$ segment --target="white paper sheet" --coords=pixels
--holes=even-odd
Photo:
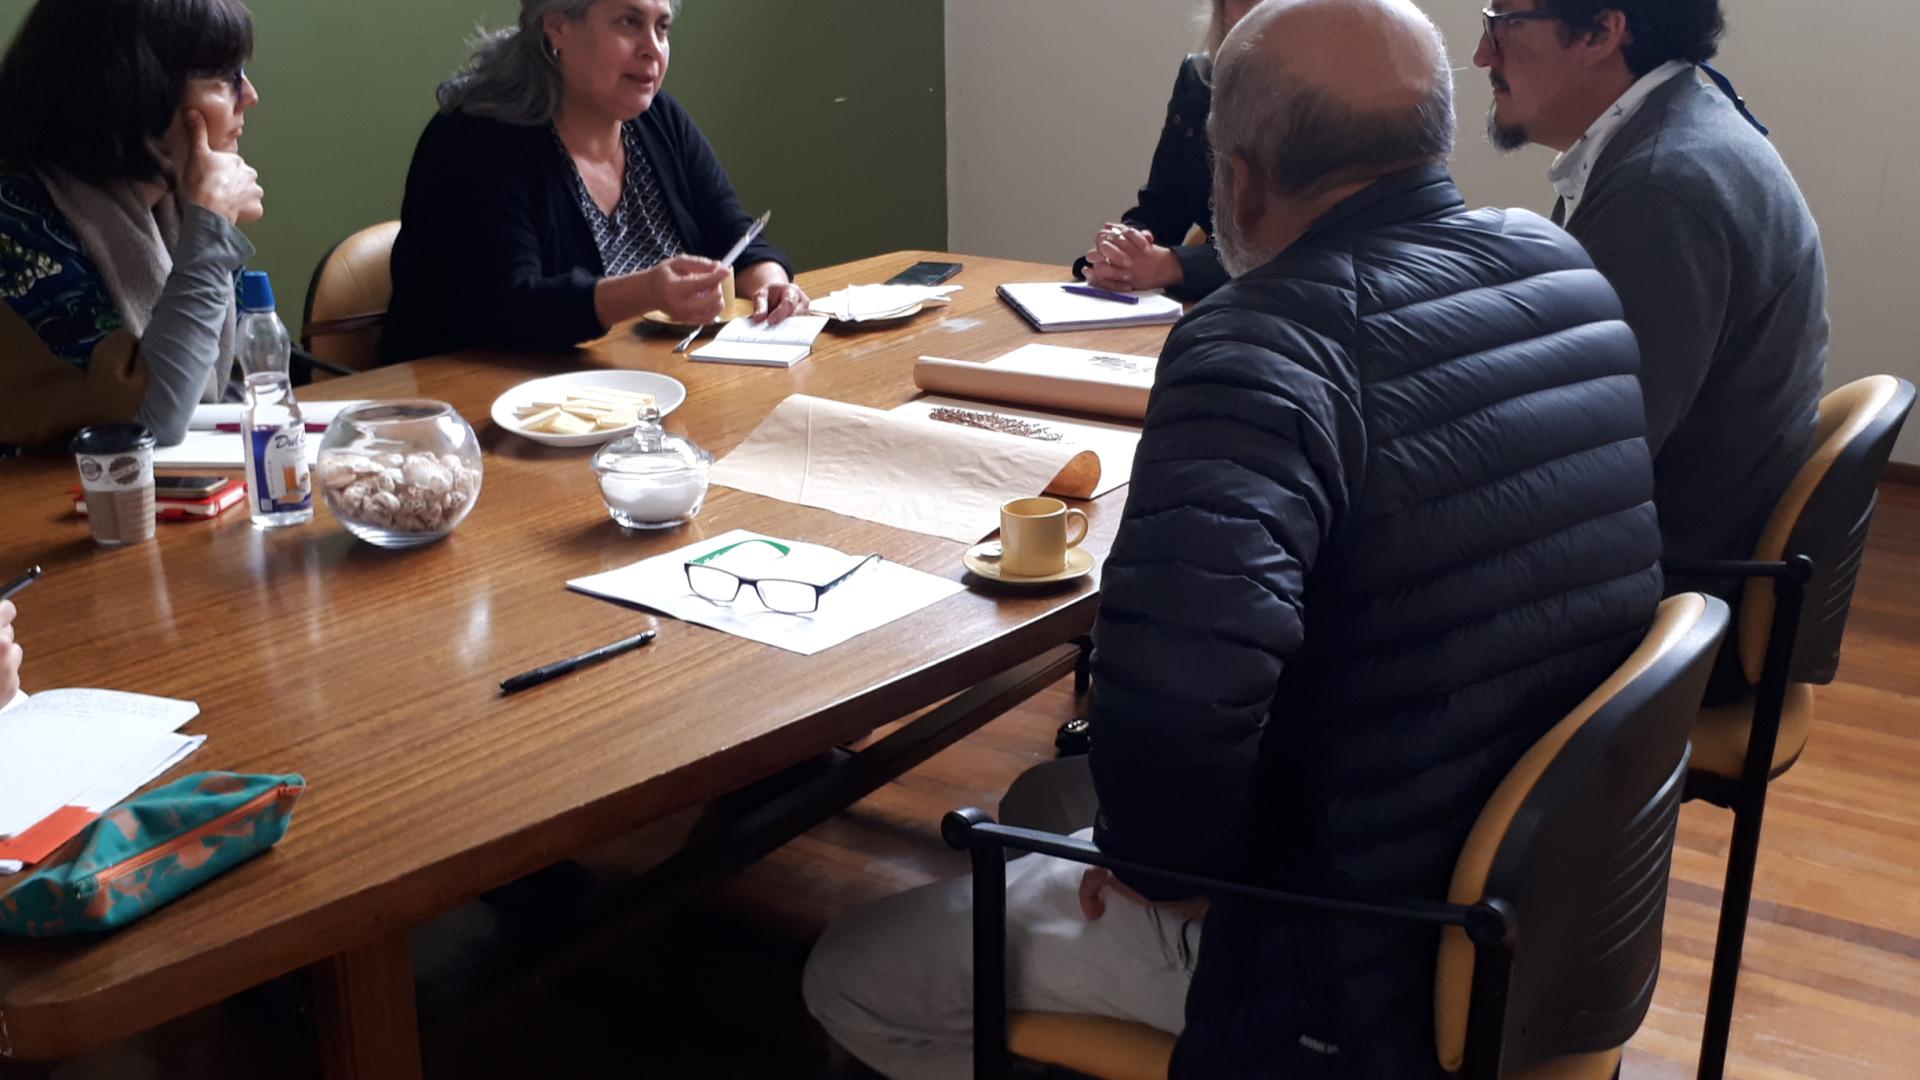
[[[713,467],[710,482],[768,497],[962,542],[978,540],[998,526],[1000,506],[1009,499],[1039,495],[1070,467],[1100,468],[1095,456],[1073,447],[927,420],[803,395],[793,395],[776,407],[747,440]],[[1087,481],[1078,492],[1089,495],[1097,484]]]
[[[730,604],[715,603],[691,592],[684,567],[687,561],[745,540],[773,540],[792,549],[786,557],[764,544],[748,544],[725,554],[711,564],[750,577],[776,577],[820,583],[836,579],[867,553],[843,553],[830,548],[766,536],[737,529],[613,571],[569,581],[567,587],[587,594],[644,606],[667,615],[804,655],[813,655],[964,591],[961,584],[882,559],[865,567],[822,597],[818,611],[805,616],[768,611],[748,587]]]
[[[189,424],[189,430],[215,430],[224,425],[236,427],[243,422],[246,405],[238,403],[210,403],[196,406]],[[340,412],[349,407],[368,403],[368,399],[308,401],[302,398],[298,401],[305,423],[310,430],[317,428],[322,432]]]
[[[691,353],[689,358],[699,361],[739,363],[760,366],[791,367],[807,357],[815,340],[828,321],[827,316],[810,315],[792,317],[775,326],[754,323],[744,317],[731,320],[708,345]]]
[[[1050,413],[996,404],[988,404],[950,397],[926,396],[896,407],[893,412],[924,417],[940,407],[1008,416],[1030,421],[1055,429],[1063,436],[1063,444],[1095,451],[1100,461],[1100,479],[1091,496],[1096,498],[1128,483],[1141,433],[1140,427],[1065,417]]]
[[[0,713],[0,837],[14,836],[74,800],[168,734],[175,732],[200,712],[197,703],[107,690],[63,689],[36,693],[26,702]]]
[[[149,747],[98,781],[70,803],[98,815],[126,800],[142,787],[190,755],[205,742],[206,736],[173,734],[163,735]],[[26,865],[18,859],[0,859],[0,876],[19,873]]]
[[[243,440],[241,433],[213,430],[189,430],[181,443],[175,446],[155,448],[154,465],[161,468],[182,468],[245,469]],[[310,465],[316,462],[322,437],[320,433],[309,432],[305,441],[305,455]]]

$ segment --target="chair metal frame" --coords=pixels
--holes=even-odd
[[[1466,932],[1475,945],[1472,1004],[1463,1077],[1492,1078],[1498,1076],[1514,946],[1520,928],[1510,907],[1495,898],[1471,906],[1416,900],[1368,902],[1298,894],[1159,869],[1107,855],[1088,841],[999,824],[982,810],[966,809],[947,813],[940,828],[948,845],[969,852],[974,880],[973,949],[975,990],[974,1023],[974,1074],[977,1080],[1005,1080],[1011,1061],[1007,1040],[1006,991],[1005,865],[1008,851],[1039,853],[1113,871],[1117,874],[1191,887],[1195,894],[1232,895],[1335,915],[1398,919],[1438,927],[1457,926]]]
[[[1724,1073],[1765,808],[1771,781],[1792,766],[1773,767],[1788,692],[1793,683],[1827,684],[1833,680],[1867,530],[1877,503],[1877,487],[1894,444],[1916,398],[1912,383],[1896,379],[1892,394],[1840,450],[1802,504],[1777,560],[1665,560],[1662,565],[1670,577],[1748,581],[1771,578],[1775,603],[1754,695],[1746,755],[1737,781],[1703,771],[1688,775],[1685,795],[1733,811],[1734,818],[1702,1035],[1698,1080],[1720,1080]],[[1813,622],[1806,620],[1809,598],[1816,607]]]
[[[1404,898],[1379,900],[1311,895],[1155,868],[1107,854],[1088,841],[995,823],[983,810],[965,809],[947,814],[940,827],[948,845],[969,852],[973,870],[974,1048],[977,1080],[1002,1080],[1010,1064],[1006,1007],[1005,863],[1008,851],[1035,852],[1113,871],[1127,878],[1176,885],[1194,895],[1233,896],[1331,916],[1390,919],[1439,928],[1460,927],[1473,946],[1474,957],[1461,1076],[1470,1080],[1497,1080],[1510,1055],[1520,1063],[1617,1047],[1640,1024],[1650,1003],[1659,954],[1658,937],[1678,810],[1690,760],[1687,733],[1729,618],[1725,604],[1711,598],[1686,634],[1601,705],[1547,763],[1509,823],[1489,869],[1482,898],[1470,904]],[[1608,1016],[1541,1024],[1539,1015],[1520,1014],[1523,1030],[1511,1041],[1507,1029],[1516,981],[1532,997],[1541,999],[1539,981],[1548,970],[1557,979],[1558,967],[1532,959],[1516,967],[1523,904],[1550,906],[1554,888],[1584,885],[1562,876],[1570,865],[1588,869],[1585,851],[1557,850],[1569,818],[1555,812],[1586,805],[1594,789],[1595,761],[1630,761],[1620,746],[1669,746],[1674,757],[1635,765],[1646,795],[1631,794],[1633,821],[1655,823],[1660,872],[1656,880],[1659,909],[1639,928],[1647,972],[1633,967],[1631,999]],[[1557,915],[1547,914],[1543,932],[1552,937]],[[1641,724],[1631,735],[1624,725]]]
[[[1813,560],[1804,554],[1777,561],[1670,560],[1662,563],[1669,575],[1699,578],[1771,578],[1777,605],[1768,638],[1761,682],[1757,685],[1752,724],[1741,780],[1730,783],[1711,773],[1690,773],[1684,798],[1703,800],[1734,812],[1734,820],[1717,929],[1698,1073],[1699,1080],[1719,1080],[1725,1069],[1746,923],[1750,908],[1764,813],[1792,666],[1808,586],[1816,570]]]

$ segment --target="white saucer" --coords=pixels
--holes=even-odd
[[[604,388],[651,394],[663,418],[685,401],[687,388],[676,379],[653,372],[623,369],[603,369],[550,376],[519,384],[499,396],[492,405],[491,417],[498,426],[524,438],[550,445],[564,447],[596,446],[634,431],[632,426],[574,435],[527,431],[521,428],[515,414],[520,404],[545,395],[564,396],[568,391]]]
[[[1077,546],[1067,550],[1065,568],[1057,573],[1040,576],[1025,576],[1006,574],[1001,570],[999,556],[1000,540],[989,540],[971,548],[963,555],[963,563],[969,571],[983,578],[1010,585],[1045,585],[1073,580],[1086,576],[1095,568],[1096,560],[1092,554]]]

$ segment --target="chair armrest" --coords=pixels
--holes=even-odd
[[[1723,560],[1713,559],[1662,559],[1661,564],[1663,572],[1670,576],[1728,579],[1741,578],[1779,578],[1788,574],[1790,561]]]
[[[305,362],[313,367],[338,376],[349,376],[359,373],[352,369],[321,359],[302,347],[295,345],[292,349],[292,356]]]
[[[1465,905],[1415,900],[1364,901],[1295,893],[1161,869],[1110,856],[1090,842],[1056,834],[997,824],[983,810],[965,809],[948,813],[942,821],[942,836],[953,848],[970,851],[1007,849],[1048,855],[1087,865],[1105,868],[1126,876],[1139,876],[1192,888],[1196,894],[1227,894],[1283,906],[1346,915],[1386,918],[1436,925],[1461,926],[1478,942],[1484,934],[1496,939],[1505,935],[1504,919],[1491,905]]]

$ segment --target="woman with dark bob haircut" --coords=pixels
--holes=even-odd
[[[518,26],[482,36],[468,66],[439,88],[440,111],[427,125],[412,160],[392,262],[394,292],[384,331],[382,357],[397,361],[479,345],[558,350],[600,336],[613,324],[657,310],[683,325],[706,322],[722,314],[726,271],[716,263],[752,224],[715,154],[685,110],[661,88],[668,69],[670,32],[679,0],[521,0]],[[738,257],[738,293],[754,303],[755,316],[775,323],[809,309],[809,298],[791,280],[787,258],[761,237]]]
[[[132,420],[147,426],[163,446],[181,442],[196,403],[219,400],[229,381],[234,323],[234,276],[254,251],[237,226],[261,217],[263,194],[255,172],[237,153],[245,113],[260,99],[242,69],[254,45],[251,15],[238,0],[38,0],[0,64],[0,292],[0,447],[49,444],[88,424]]]

